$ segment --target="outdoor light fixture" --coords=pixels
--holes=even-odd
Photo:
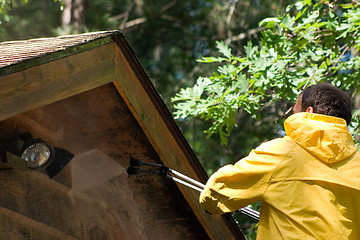
[[[9,151],[6,152],[6,163],[18,168],[26,170],[33,170],[40,171],[45,170],[49,176],[51,178],[61,171],[71,160],[75,156],[67,150],[61,148],[53,147],[45,142],[41,139],[28,139],[26,140],[22,139],[23,145],[19,151],[15,151],[16,153]]]
[[[37,141],[39,142],[31,143],[30,145],[23,147],[23,150],[21,154],[21,159],[25,160],[29,169],[36,170],[43,169],[47,167],[54,161],[55,157],[55,152],[53,148],[49,145],[46,143],[42,141]]]

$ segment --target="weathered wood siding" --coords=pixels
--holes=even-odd
[[[27,130],[35,137],[39,137],[55,146],[64,148],[75,154],[75,158],[54,179],[49,179],[44,173],[23,171],[16,169],[0,169],[0,239],[147,239],[208,239],[207,234],[187,203],[175,183],[158,176],[128,176],[125,171],[129,164],[130,156],[150,162],[160,162],[159,157],[112,83],[94,89],[31,111],[18,115],[0,122],[0,141]]]

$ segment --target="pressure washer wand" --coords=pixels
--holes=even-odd
[[[128,175],[134,175],[142,173],[149,173],[151,174],[155,173],[160,175],[171,179],[176,182],[193,189],[201,193],[205,186],[205,185],[181,173],[167,167],[161,164],[149,163],[136,159],[132,158],[130,161],[130,166],[127,170]],[[243,208],[238,210],[242,214],[252,218],[255,220],[259,221],[260,213],[257,211],[247,206]],[[158,170],[144,170],[138,167],[143,166],[143,165],[157,167],[160,169]],[[170,173],[171,173],[176,176],[171,176]]]

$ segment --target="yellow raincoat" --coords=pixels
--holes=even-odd
[[[233,165],[227,165],[221,168],[210,177],[200,197],[200,202],[206,210],[214,214],[220,214],[235,211],[257,201],[262,200],[257,239],[284,239],[288,240],[331,239],[360,239],[360,155],[355,146],[344,119],[324,115],[302,112],[291,115],[285,122],[285,129],[287,136],[263,143],[246,157]]]

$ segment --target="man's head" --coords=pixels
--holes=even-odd
[[[307,88],[300,94],[296,103],[294,107],[294,112],[306,112],[315,113],[337,117],[345,119],[348,125],[350,123],[352,115],[351,112],[351,102],[349,96],[344,92],[332,85],[324,83],[313,85]]]

